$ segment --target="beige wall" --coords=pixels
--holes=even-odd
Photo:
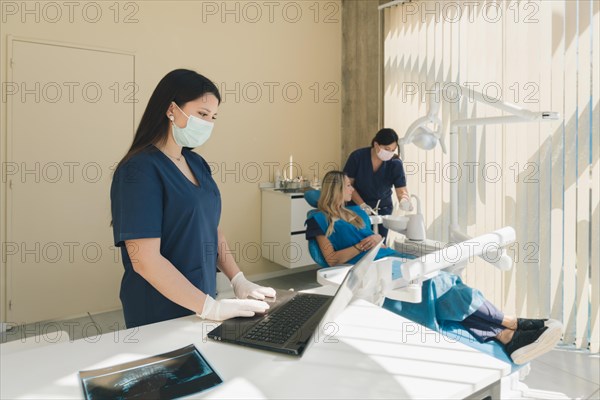
[[[324,164],[332,161],[339,165],[341,141],[341,5],[340,1],[315,2],[236,2],[149,1],[145,2],[124,2],[115,7],[113,2],[75,2],[71,9],[62,3],[26,2],[2,2],[1,58],[7,60],[7,35],[130,51],[135,54],[135,77],[139,88],[134,120],[139,121],[147,100],[159,79],[170,70],[180,67],[195,69],[215,81],[222,89],[223,100],[212,139],[197,151],[216,167],[214,176],[220,188],[223,199],[222,227],[232,248],[241,250],[260,242],[260,193],[257,182],[272,179],[271,165],[284,165],[291,154],[309,177],[316,171],[322,176]],[[243,258],[243,251],[239,251],[239,264],[247,275],[260,275],[282,269],[263,259],[255,261],[253,253]],[[2,159],[6,157],[6,126],[2,122]],[[2,220],[5,221],[5,188],[2,184]],[[7,61],[2,61],[2,80],[7,81]],[[123,132],[123,141],[129,141],[131,132]],[[71,124],[84,124],[74,115]],[[2,113],[5,122],[6,104],[3,100]],[[6,233],[3,221],[2,231],[3,241]]]

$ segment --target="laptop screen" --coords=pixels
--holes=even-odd
[[[337,331],[337,327],[333,325],[335,320],[347,306],[358,291],[362,288],[363,280],[376,257],[378,252],[382,245],[384,240],[382,240],[379,244],[375,246],[366,254],[350,269],[337,291],[331,303],[319,324],[308,344],[309,347],[320,338],[329,337]]]

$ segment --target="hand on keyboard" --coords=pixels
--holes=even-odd
[[[274,289],[269,287],[264,287],[251,282],[247,280],[244,276],[243,272],[240,271],[239,273],[235,275],[231,282],[235,294],[238,299],[245,299],[249,297],[254,298],[259,300],[263,300],[267,297],[275,297],[276,293]]]
[[[231,299],[215,300],[211,297],[207,295],[202,312],[201,314],[196,314],[202,318],[217,321],[221,321],[236,317],[251,317],[258,313],[263,313],[271,307],[264,301],[253,300]]]

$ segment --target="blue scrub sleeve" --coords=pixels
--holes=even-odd
[[[402,161],[400,159],[396,159],[392,161],[393,163],[393,172],[394,182],[393,184],[395,188],[405,187],[407,185],[406,180],[406,178],[404,170]]]
[[[123,246],[125,240],[148,238],[161,238],[163,207],[162,185],[159,176],[152,176],[152,171],[147,169],[143,171],[133,163],[126,163],[115,173],[111,196],[112,215],[114,226],[113,230],[115,246]]]
[[[348,177],[353,179],[357,177],[358,171],[358,157],[356,156],[356,152],[353,152],[348,158],[344,167],[343,171]]]
[[[305,235],[307,240],[310,240],[316,238],[316,237],[321,235],[325,235],[325,233],[314,218],[309,218],[306,222],[307,229]]]

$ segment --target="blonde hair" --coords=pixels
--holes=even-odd
[[[344,200],[344,191],[346,175],[340,171],[330,171],[325,175],[317,208],[326,215],[328,223],[328,228],[325,236],[330,236],[334,231],[334,223],[340,219],[350,223],[361,230],[365,225],[361,217],[356,213],[346,208]]]

